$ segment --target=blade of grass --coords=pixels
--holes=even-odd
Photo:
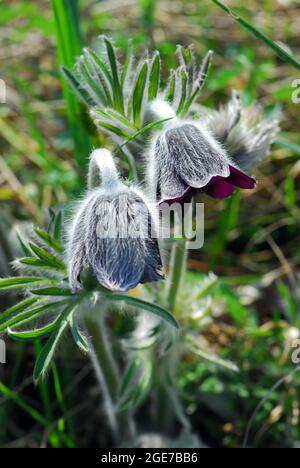
[[[78,0],[52,0],[52,6],[56,28],[56,34],[59,64],[71,69],[75,63],[76,57],[80,55],[81,47],[81,43],[79,27]],[[80,106],[74,95],[69,88],[68,84],[62,79],[63,94],[66,102],[67,112],[74,144],[75,158],[80,167],[84,167],[86,163],[86,155],[90,153],[91,147],[89,141],[89,137],[87,133],[84,129],[84,125],[80,121]]]
[[[277,55],[283,60],[291,65],[300,71],[300,63],[295,57],[290,54],[279,45],[263,33],[256,28],[250,23],[242,17],[237,14],[230,8],[225,5],[225,4],[218,0],[212,0],[215,4],[221,8],[228,14],[234,18],[235,20],[256,37],[263,42],[269,47],[274,50]]]

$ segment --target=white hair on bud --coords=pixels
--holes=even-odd
[[[90,159],[88,178],[88,186],[89,190],[99,186],[100,179],[103,190],[112,190],[119,189],[121,185],[117,168],[113,159],[111,152],[106,149],[103,148],[94,150],[91,154]]]
[[[201,120],[202,124],[208,128],[212,134],[226,149],[233,162],[244,171],[250,172],[254,170],[261,162],[267,158],[270,153],[271,145],[275,139],[279,131],[279,118],[265,118],[261,107],[257,102],[245,109],[237,92],[233,91],[231,99],[226,106],[222,106],[218,111],[206,108],[202,108],[203,119]]]
[[[160,99],[156,99],[150,103],[146,108],[145,113],[145,123],[148,123],[166,119],[172,119],[169,121],[167,121],[163,124],[165,129],[170,125],[168,124],[173,124],[178,121],[176,114],[174,110],[169,103]]]
[[[140,283],[163,280],[162,269],[162,264],[157,236],[158,226],[157,206],[150,203],[142,191],[134,187],[127,187],[121,182],[111,153],[103,148],[92,152],[90,163],[88,181],[88,191],[82,199],[75,207],[73,211],[73,218],[68,228],[67,257],[70,287],[73,292],[81,288],[80,279],[80,273],[87,268],[91,268],[100,284],[111,290],[128,290]],[[98,182],[101,175],[101,184]]]

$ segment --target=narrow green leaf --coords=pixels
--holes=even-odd
[[[121,113],[124,114],[124,109],[123,94],[120,79],[117,59],[114,47],[108,38],[104,37],[104,42],[106,46],[107,54],[110,65],[112,75],[113,87],[113,92],[115,108]]]
[[[126,79],[130,69],[133,55],[132,48],[132,41],[130,40],[129,39],[128,43],[125,60],[121,76],[121,80],[122,88],[124,88],[124,85],[126,81]]]
[[[93,66],[94,72],[97,76],[101,87],[103,90],[105,97],[102,101],[111,107],[113,106],[112,87],[112,83],[111,76],[103,61],[98,56],[95,52],[91,50],[85,49],[85,56]]]
[[[132,382],[140,362],[139,358],[134,358],[127,368],[125,372],[121,383],[120,390],[120,398],[123,397],[126,392],[128,388]]]
[[[39,296],[71,296],[73,295],[69,288],[54,287],[50,287],[48,288],[36,289],[31,291],[32,294]]]
[[[61,72],[63,77],[78,99],[81,101],[88,107],[96,105],[96,104],[93,99],[89,95],[85,89],[83,89],[80,83],[71,71],[70,71],[64,66],[61,67]]]
[[[118,121],[116,122],[123,125],[126,127],[131,130],[137,131],[137,129],[135,125],[130,122],[126,117],[121,115],[116,111],[109,109],[104,109],[106,110],[100,109],[98,109],[92,112],[106,119],[109,119],[113,121]]]
[[[126,141],[120,145],[120,149],[121,148],[127,144],[129,142],[136,139],[140,136],[159,126],[165,122],[173,119],[173,117],[172,117],[160,120],[153,122],[145,126],[134,134],[128,137]]]
[[[89,52],[94,60],[96,65],[98,66],[101,72],[102,76],[106,77],[105,78],[111,86],[112,88],[113,84],[113,79],[111,74],[108,68],[104,62],[101,58],[96,52],[91,49],[89,49]]]
[[[50,323],[40,328],[35,329],[26,331],[17,331],[10,328],[8,328],[8,335],[17,340],[22,341],[41,339],[53,332],[57,327],[60,321],[60,316]]]
[[[97,120],[95,121],[97,125],[105,129],[114,134],[123,138],[130,138],[130,135],[118,127],[116,126],[100,120],[99,119],[95,119]]]
[[[237,373],[241,372],[240,371],[237,365],[231,361],[225,360],[222,358],[212,353],[202,349],[197,345],[193,339],[188,337],[187,341],[189,342],[191,351],[196,355],[211,363],[227,369]]]
[[[165,100],[170,103],[172,103],[174,100],[175,91],[176,79],[176,74],[174,70],[171,70],[170,72],[170,76],[169,80],[165,93]]]
[[[54,255],[42,248],[32,243],[28,243],[31,249],[36,255],[39,259],[43,261],[50,266],[56,268],[61,271],[65,271],[66,267],[63,261],[58,258]]]
[[[252,33],[256,37],[263,42],[274,51],[280,58],[294,67],[300,71],[300,63],[297,58],[290,54],[278,44],[264,34],[243,18],[237,14],[230,8],[225,5],[225,4],[218,0],[211,0],[220,7],[228,14],[246,29]]]
[[[157,96],[159,90],[160,80],[160,57],[159,52],[157,52],[154,57],[152,61],[151,66],[149,77],[148,98],[149,102],[155,99]]]
[[[0,322],[0,332],[3,332],[10,328],[17,326],[25,325],[27,323],[43,316],[50,312],[54,309],[59,309],[64,305],[66,305],[69,301],[65,300],[51,303],[43,304],[39,306],[32,309],[27,308],[24,310],[19,312],[13,316],[5,320]]]
[[[20,289],[29,287],[36,286],[51,284],[53,283],[53,281],[39,277],[13,277],[9,278],[6,278],[0,279],[0,291],[6,292],[7,291],[15,289]]]
[[[148,64],[149,63],[145,62],[142,67],[140,71],[134,88],[132,100],[133,112],[133,120],[135,125],[139,128],[140,124],[142,108],[147,80],[148,72]]]
[[[161,318],[173,326],[178,329],[179,325],[174,317],[170,312],[155,304],[150,303],[124,294],[118,294],[112,293],[114,294],[107,295],[108,299],[115,301],[119,301],[127,303],[127,304],[142,310],[148,311]]]
[[[63,269],[57,267],[50,264],[49,263],[38,258],[30,257],[25,257],[17,261],[21,264],[30,267],[30,269],[43,270],[48,269],[63,272],[65,272],[65,268]]]
[[[49,208],[50,218],[49,225],[48,223],[47,229],[47,233],[53,237],[58,241],[60,242],[61,240],[62,227],[63,215],[63,210],[57,210],[57,211],[51,208]]]
[[[36,228],[35,226],[34,231],[39,238],[45,242],[45,244],[46,244],[53,249],[58,253],[62,253],[64,252],[64,248],[62,244],[56,239],[44,231],[40,229],[37,226]]]
[[[180,72],[179,70],[181,85],[180,90],[181,88],[181,95],[179,104],[177,110],[177,114],[180,115],[183,109],[186,102],[187,96],[187,84],[188,80],[187,73],[185,68],[181,68]]]
[[[0,314],[0,325],[5,322],[9,319],[13,317],[27,309],[37,302],[40,299],[36,298],[32,298],[32,297],[21,301],[8,309],[1,313]]]
[[[118,411],[120,412],[125,411],[132,408],[135,408],[142,402],[146,395],[151,381],[152,373],[152,366],[151,361],[147,360],[141,370],[142,370],[141,375],[136,383],[133,387],[129,387],[127,392],[124,393],[123,397],[120,401],[118,405]]]
[[[86,90],[98,107],[99,106],[107,104],[105,96],[103,92],[102,93],[102,88],[97,85],[95,77],[92,70],[90,69],[89,65],[86,61],[84,56],[81,56],[78,61],[77,64]]]
[[[58,324],[57,328],[51,335],[47,342],[42,349],[37,359],[34,369],[33,376],[35,381],[38,382],[46,373],[50,366],[56,350],[60,340],[69,325],[69,321],[71,314],[73,314],[77,307],[78,306],[73,304],[65,309],[60,319],[60,323]]]
[[[49,421],[36,410],[31,406],[26,403],[20,396],[20,395],[11,391],[4,383],[0,382],[0,392],[8,398],[10,399],[30,416],[32,420],[36,421],[44,427],[48,429],[49,427]]]
[[[17,233],[17,237],[21,248],[23,253],[25,254],[23,255],[30,256],[32,253],[28,247],[26,245],[19,233]]]
[[[75,62],[81,51],[81,41],[79,27],[79,14],[77,4],[78,0],[51,0],[55,25],[57,51],[59,64],[64,66],[71,70]],[[67,111],[72,137],[74,144],[74,155],[80,167],[84,165],[86,159],[85,155],[89,153],[90,149],[89,135],[80,117],[81,111],[81,107],[74,94],[68,85],[73,81],[73,85],[72,89],[77,88],[76,84],[68,72],[64,76],[68,75],[71,79],[66,81],[62,78],[62,84],[65,101],[65,106]]]
[[[81,332],[77,326],[74,322],[73,318],[73,314],[70,318],[70,325],[73,338],[78,347],[84,352],[87,353],[89,352],[89,346],[88,341],[84,335]]]
[[[213,52],[209,51],[204,58],[201,64],[201,65],[197,80],[195,84],[193,92],[189,98],[188,98],[186,103],[181,113],[182,116],[186,115],[186,114],[189,110],[191,106],[197,98],[201,91],[205,83],[211,63]]]

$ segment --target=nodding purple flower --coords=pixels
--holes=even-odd
[[[111,154],[108,150],[98,149],[91,154],[88,181],[88,191],[76,209],[69,230],[69,239],[67,253],[68,257],[70,289],[74,292],[81,288],[80,273],[85,269],[90,268],[101,285],[111,290],[127,291],[142,283],[157,281],[163,279],[161,258],[156,233],[156,214],[142,192],[135,188],[127,187],[121,182]]]
[[[194,122],[183,122],[176,118],[175,113],[165,102],[155,101],[149,112],[163,118],[172,117],[172,119],[164,124],[164,129],[155,140],[152,149],[151,160],[149,164],[149,176],[152,186],[156,190],[159,203],[188,200],[196,192],[201,191],[219,199],[223,199],[231,195],[237,188],[252,189],[256,187],[256,181],[241,170],[237,164],[232,161],[224,148],[204,125]]]

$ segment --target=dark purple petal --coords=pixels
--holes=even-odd
[[[254,189],[256,186],[256,180],[235,167],[230,165],[230,175],[227,180],[227,181],[236,186],[243,189]]]
[[[221,177],[214,177],[211,181],[204,189],[205,192],[209,195],[215,198],[220,199],[224,199],[230,196],[236,189],[236,187],[230,183],[225,179]]]

